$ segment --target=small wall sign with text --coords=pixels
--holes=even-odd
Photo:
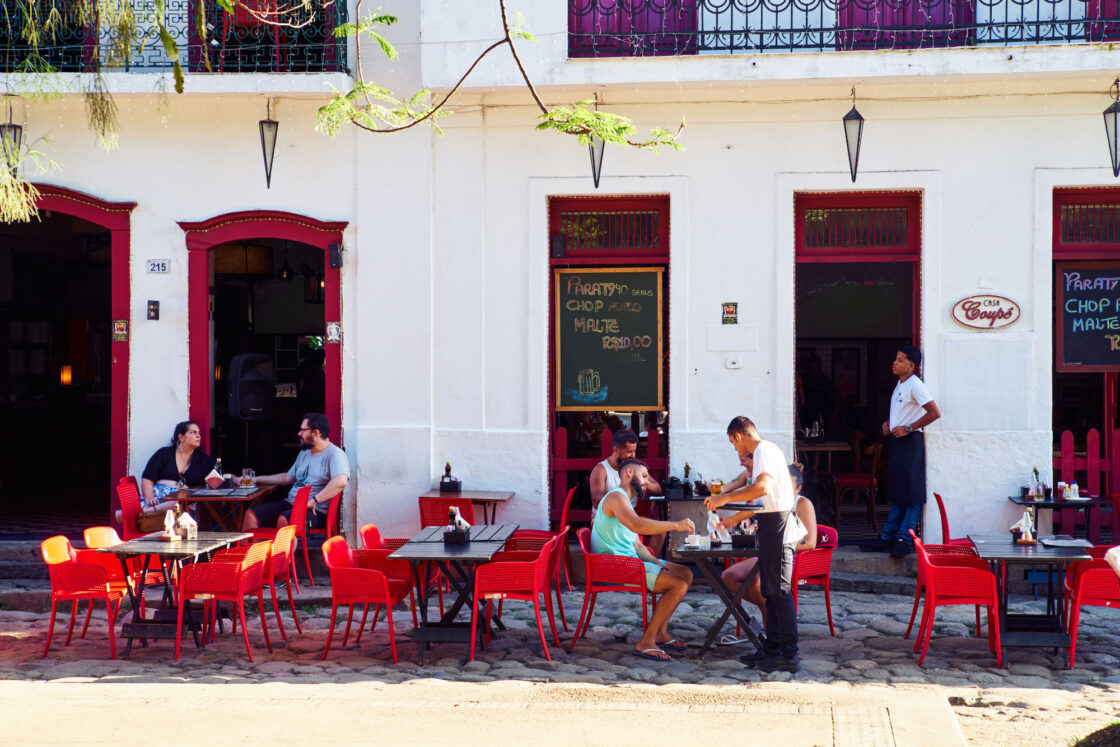
[[[952,316],[959,323],[972,329],[991,330],[1005,328],[1015,323],[1021,317],[1021,310],[1017,303],[1005,297],[994,295],[977,295],[961,299],[952,307]]]
[[[170,273],[170,259],[166,258],[159,259],[146,259],[146,271],[150,274],[166,274]]]
[[[737,324],[738,320],[737,310],[738,304],[737,302],[726,302],[722,304],[722,324],[726,325]]]

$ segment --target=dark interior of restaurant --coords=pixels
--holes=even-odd
[[[914,302],[913,264],[904,262],[862,262],[858,263],[798,263],[796,279],[796,355],[797,439],[809,442],[844,442],[849,448],[835,453],[803,452],[799,456],[806,466],[806,483],[803,492],[815,500],[822,521],[838,520],[832,516],[832,475],[850,472],[870,472],[873,468],[867,450],[874,443],[885,444],[880,425],[888,417],[890,395],[897,381],[890,366],[900,345],[912,345]],[[867,518],[866,497],[858,496],[842,505],[838,529],[843,543],[869,538],[874,532]],[[885,451],[877,463],[878,492],[877,509],[881,522],[886,516]]]
[[[73,216],[43,211],[39,220],[28,223],[8,223],[0,231],[0,349],[5,357],[0,369],[0,503],[0,533],[19,532],[38,514],[89,517],[92,523],[105,523],[109,509],[111,360],[110,349],[111,305],[111,252],[109,231]]]
[[[261,475],[288,470],[299,448],[298,429],[302,413],[325,410],[325,385],[323,339],[325,324],[324,287],[324,257],[321,249],[294,242],[262,239],[245,243],[220,245],[212,251],[215,358],[211,454],[222,459],[224,471],[238,474],[243,467],[251,467]],[[247,419],[230,410],[231,364],[235,356],[248,353],[262,355],[265,372],[271,374],[272,393],[264,412]]]

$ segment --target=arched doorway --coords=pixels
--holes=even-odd
[[[332,425],[332,441],[341,445],[341,338],[328,335],[329,328],[341,329],[341,295],[339,269],[332,268],[328,258],[332,245],[341,247],[346,222],[328,222],[281,211],[244,211],[218,216],[205,221],[178,223],[187,236],[189,293],[188,306],[190,418],[200,424],[203,435],[203,448],[213,453],[214,399],[215,368],[211,358],[214,345],[211,329],[212,308],[211,303],[216,251],[227,251],[231,246],[248,247],[291,246],[293,254],[300,247],[311,247],[320,252],[322,261],[313,271],[320,274],[325,327],[320,334],[324,336],[325,396],[325,412]],[[245,248],[248,266],[250,249]],[[289,425],[294,429],[299,423]]]
[[[38,530],[74,535],[83,521],[107,522],[116,504],[114,484],[127,473],[130,345],[130,214],[135,202],[112,202],[54,185],[37,185],[39,221],[7,225],[0,253],[0,275],[8,281],[0,294],[0,346],[8,363],[0,374],[0,387],[8,440],[17,435],[44,443],[32,433],[32,424],[62,435],[74,449],[65,461],[72,474],[44,506],[40,490],[30,502],[18,479],[22,476],[41,481],[43,468],[13,443],[0,444],[0,453],[19,456],[19,464],[4,464],[3,505],[7,511],[19,507],[44,514]]]

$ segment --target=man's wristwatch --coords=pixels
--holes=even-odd
[[[904,426],[906,433],[909,434],[913,432],[912,426],[908,424]]]

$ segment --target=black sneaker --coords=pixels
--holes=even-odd
[[[890,555],[893,558],[900,559],[906,557],[913,549],[911,544],[902,538],[898,538],[891,548]]]
[[[799,659],[796,655],[793,657],[787,657],[778,655],[762,659],[757,662],[755,666],[759,671],[767,673],[781,671],[793,673],[798,672],[800,668]]]
[[[865,552],[879,552],[887,550],[891,547],[891,541],[880,537],[873,540],[860,544],[859,547],[860,551]]]
[[[775,652],[761,648],[752,653],[740,656],[739,661],[747,667],[755,667],[759,661],[775,658],[779,655]]]

